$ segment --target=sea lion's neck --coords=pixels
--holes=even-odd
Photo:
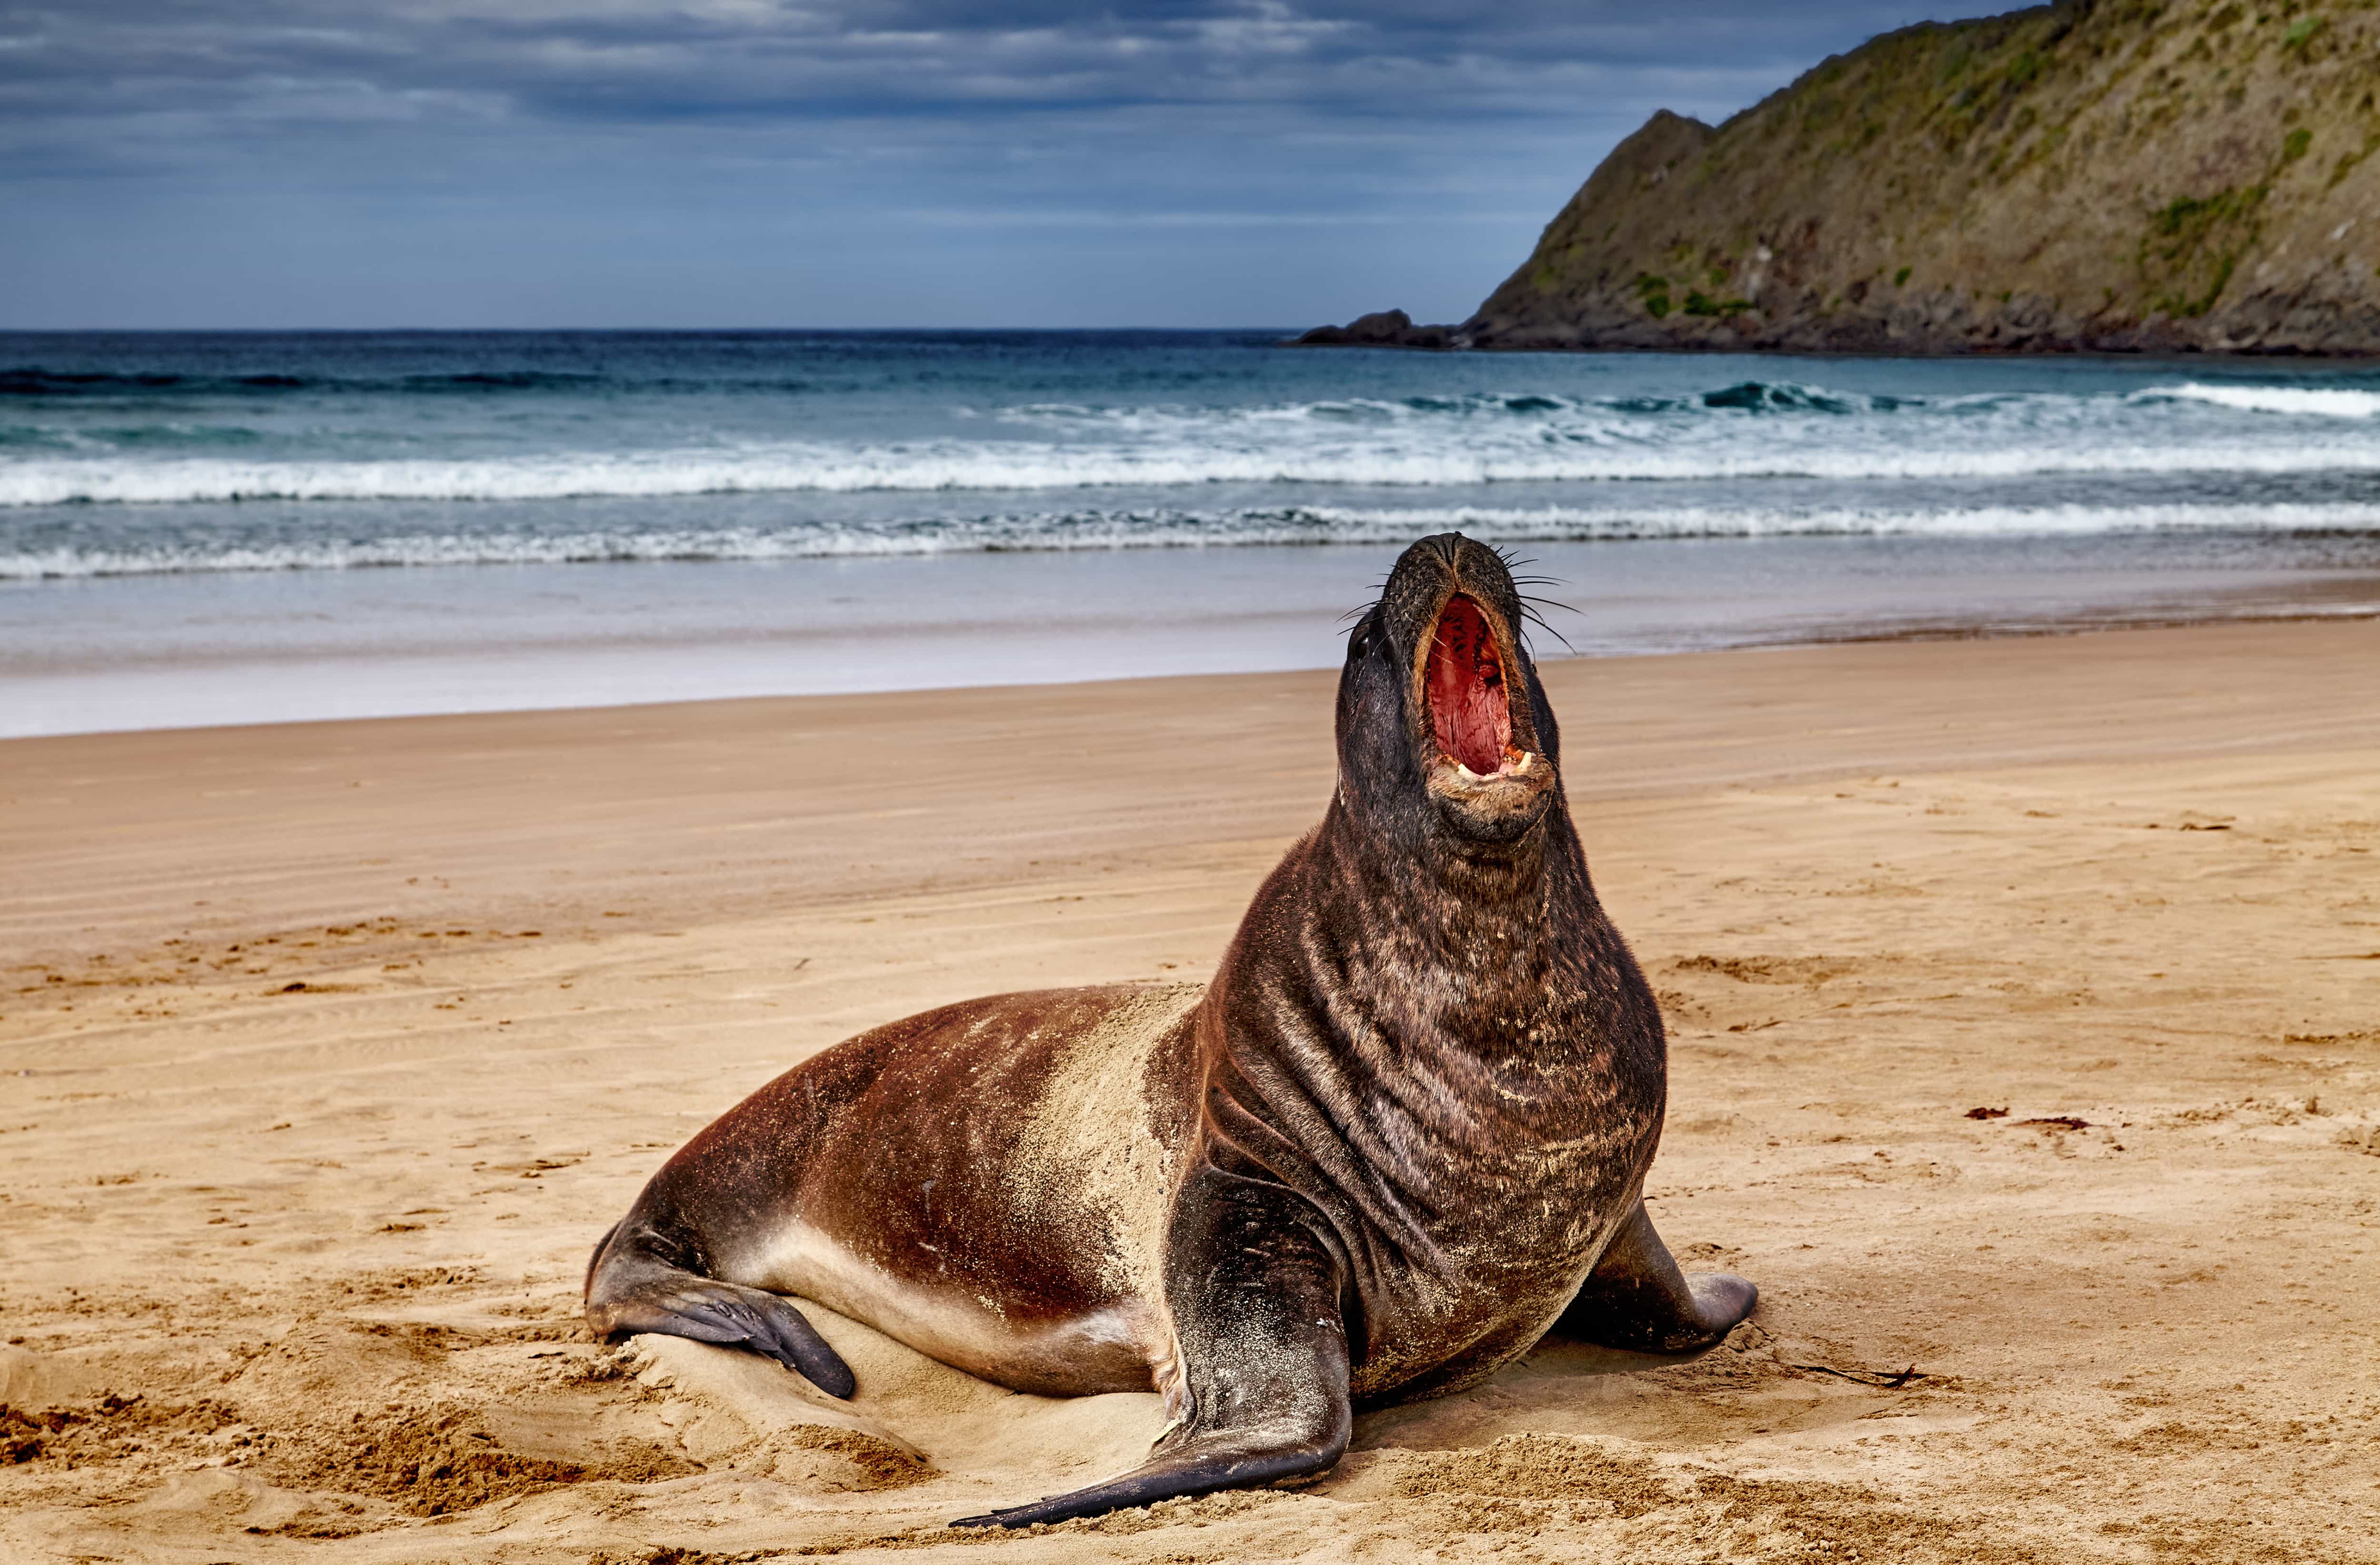
[[[1513,1193],[1515,1147],[1580,1146],[1580,1125],[1631,1094],[1614,1083],[1631,1068],[1658,1083],[1660,1045],[1658,1015],[1626,950],[1597,908],[1575,838],[1557,808],[1530,842],[1423,859],[1336,805],[1259,890],[1209,990],[1199,1034],[1208,1110],[1221,1139],[1281,1175],[1294,1165],[1360,1204],[1372,1223],[1413,1240],[1427,1211],[1444,1215],[1489,1191]],[[1386,1184],[1379,1158],[1359,1148],[1405,1147]],[[1561,1171],[1542,1159],[1528,1166],[1550,1180]],[[1648,1119],[1658,1124],[1658,1084]]]
[[[1200,1008],[1196,1058],[1208,1155],[1235,1173],[1265,1172],[1316,1200],[1343,1232],[1369,1231],[1364,1254],[1384,1246],[1426,1269],[1454,1266],[1449,1249],[1519,1225],[1571,1219],[1619,1192],[1597,1187],[1597,1168],[1638,1177],[1660,1124],[1663,1047],[1657,1007],[1625,947],[1597,906],[1576,836],[1558,798],[1524,839],[1451,851],[1402,838],[1412,816],[1382,822],[1338,801],[1259,889]]]
[[[1487,955],[1471,936],[1488,938],[1515,955],[1565,935],[1565,925],[1594,914],[1595,898],[1576,837],[1565,812],[1556,805],[1530,830],[1511,843],[1387,842],[1335,801],[1315,838],[1316,861],[1328,871],[1329,891],[1357,894],[1340,922],[1389,934],[1423,934],[1446,959],[1475,972],[1477,960]]]
[[[1270,916],[1295,920],[1315,936],[1273,948],[1281,956],[1328,949],[1340,971],[1365,977],[1346,999],[1370,1013],[1383,1042],[1409,1067],[1430,1053],[1467,1058],[1500,1050],[1507,1032],[1543,1013],[1581,981],[1599,915],[1584,859],[1566,814],[1556,806],[1535,829],[1511,844],[1446,847],[1388,842],[1350,812],[1334,804],[1303,854],[1297,895],[1281,900]]]

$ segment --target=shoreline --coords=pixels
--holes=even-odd
[[[1354,544],[788,562],[662,562],[115,578],[102,583],[0,584],[15,627],[0,646],[0,738],[466,713],[591,709],[661,702],[1082,683],[1087,679],[1266,672],[1335,666],[1343,610],[1393,555],[1390,546]],[[1527,544],[1535,569],[1557,579],[1540,645],[1592,659],[1885,641],[2085,634],[2118,629],[2351,619],[2380,616],[2380,557],[2361,539],[2335,544],[2264,538],[2029,541],[1774,537]]]

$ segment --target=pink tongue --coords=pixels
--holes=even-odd
[[[1460,594],[1451,599],[1437,626],[1425,679],[1437,741],[1441,751],[1479,775],[1491,775],[1501,768],[1510,737],[1510,715],[1502,682],[1501,668],[1485,619],[1474,601]]]

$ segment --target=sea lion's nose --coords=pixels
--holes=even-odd
[[[1502,558],[1492,546],[1455,530],[1424,538],[1415,544],[1414,551],[1437,564],[1459,589],[1480,588],[1493,590],[1503,582],[1506,573]]]

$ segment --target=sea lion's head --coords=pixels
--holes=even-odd
[[[1459,851],[1518,843],[1538,828],[1557,797],[1558,729],[1535,668],[1522,642],[1523,600],[1506,562],[1496,551],[1456,532],[1421,539],[1402,555],[1379,594],[1351,632],[1339,695],[1338,726],[1342,799],[1370,827],[1419,845],[1428,839]]]

